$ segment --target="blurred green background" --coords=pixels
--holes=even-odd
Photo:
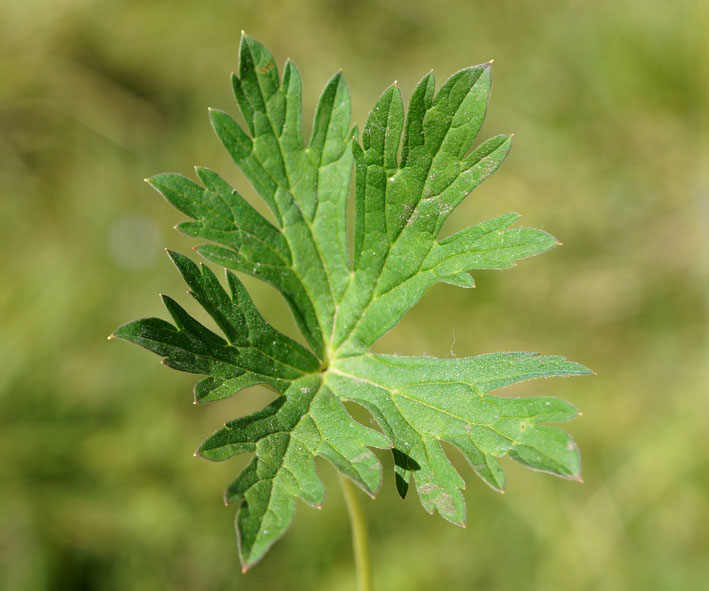
[[[521,211],[525,225],[550,230],[566,245],[509,271],[478,273],[475,291],[439,285],[377,346],[380,351],[448,356],[517,349],[563,354],[596,370],[597,377],[527,383],[506,392],[558,395],[576,404],[585,414],[567,425],[583,452],[585,485],[529,472],[508,461],[508,493],[499,496],[478,480],[456,452],[450,454],[468,482],[468,527],[462,530],[423,512],[414,494],[403,503],[395,493],[388,454],[380,455],[388,473],[378,500],[366,503],[378,590],[481,589],[575,590],[700,589],[709,579],[707,282],[708,177],[700,173],[702,101],[706,94],[707,22],[698,2],[627,0],[393,2],[331,0],[287,1],[1,0],[0,32],[0,589],[19,589],[285,589],[354,590],[348,521],[332,467],[317,464],[330,493],[321,512],[300,506],[292,529],[252,571],[241,576],[232,521],[234,510],[221,505],[221,491],[247,458],[214,465],[191,457],[198,443],[224,421],[261,407],[274,395],[258,388],[219,404],[192,406],[193,377],[160,367],[157,357],[105,336],[128,319],[163,314],[157,292],[171,293],[195,310],[161,247],[188,252],[194,242],[170,230],[182,218],[141,180],[164,170],[192,174],[192,164],[211,166],[253,196],[209,128],[207,105],[236,112],[229,85],[241,28],[267,45],[280,63],[291,56],[303,72],[306,121],[326,80],[342,67],[353,94],[354,121],[361,125],[379,93],[396,78],[407,96],[418,79],[432,67],[441,81],[458,68],[495,58],[493,94],[483,136],[515,131],[515,145],[505,166],[462,204],[446,229],[457,229],[507,211]],[[272,288],[246,281],[267,319],[294,335],[284,303]]]

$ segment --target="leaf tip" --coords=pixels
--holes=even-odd
[[[248,571],[249,567],[248,565],[244,564],[241,569],[241,573],[244,574]]]
[[[107,340],[112,340],[116,338],[115,334],[111,333],[113,334],[108,335]]]
[[[438,511],[441,516],[452,524],[463,529],[466,529],[465,516],[456,519],[456,518],[452,516],[444,515],[439,511]],[[434,511],[432,510],[430,514],[433,515]]]

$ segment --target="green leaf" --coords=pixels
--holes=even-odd
[[[555,247],[557,239],[541,230],[513,227],[520,215],[510,212],[442,238],[441,226],[458,204],[500,165],[509,150],[512,136],[500,135],[473,145],[484,119],[490,88],[490,63],[467,68],[452,75],[436,94],[433,73],[421,79],[406,110],[396,83],[384,92],[366,121],[360,142],[350,123],[350,96],[341,73],[334,75],[321,94],[308,142],[302,136],[302,83],[297,68],[288,61],[281,78],[271,53],[247,35],[241,40],[239,73],[232,76],[232,87],[245,127],[224,111],[210,110],[210,120],[222,144],[273,214],[275,224],[268,221],[215,171],[197,167],[198,182],[178,174],[157,174],[148,182],[189,219],[177,225],[182,233],[208,241],[196,249],[207,260],[226,267],[226,290],[210,269],[176,252],[168,252],[194,298],[211,318],[219,333],[199,322],[173,299],[162,296],[173,323],[153,317],[124,324],[113,334],[161,355],[166,366],[206,376],[195,385],[195,402],[215,401],[260,383],[276,390],[278,398],[261,411],[228,422],[204,441],[196,454],[210,460],[224,460],[241,453],[252,453],[252,459],[226,490],[225,502],[238,504],[236,527],[244,570],[259,560],[292,521],[297,498],[316,507],[324,501],[324,488],[315,470],[314,457],[321,456],[374,497],[382,481],[382,466],[370,448],[393,448],[397,489],[405,497],[412,480],[424,508],[460,525],[465,521],[464,481],[450,463],[441,441],[461,451],[481,479],[496,490],[503,490],[506,479],[499,459],[507,456],[529,468],[580,481],[580,454],[568,433],[547,424],[571,419],[578,414],[574,406],[551,396],[516,398],[489,395],[492,391],[524,380],[591,373],[585,367],[559,357],[522,353],[499,353],[459,359],[373,355],[367,350],[437,282],[472,288],[471,270],[511,268],[519,260]],[[266,322],[231,269],[274,285],[290,307],[307,347],[287,337]],[[382,432],[355,422],[342,403],[348,401],[363,406],[373,415]],[[354,167],[354,248],[349,254],[346,213]]]

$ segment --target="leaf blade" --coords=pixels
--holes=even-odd
[[[295,65],[287,60],[281,78],[273,55],[251,36],[241,36],[238,73],[231,76],[232,87],[245,127],[224,111],[210,109],[210,121],[223,146],[274,215],[272,224],[215,172],[201,166],[195,170],[201,184],[176,173],[158,174],[147,181],[189,219],[176,227],[185,234],[208,241],[196,249],[207,260],[268,282],[282,294],[309,349],[281,333],[264,320],[236,275],[226,271],[226,289],[209,268],[173,251],[167,251],[193,296],[211,318],[219,333],[199,322],[171,297],[162,296],[173,323],[153,317],[126,323],[113,334],[159,354],[167,366],[205,376],[194,385],[194,402],[212,402],[261,383],[278,391],[278,398],[258,412],[230,421],[203,441],[196,454],[216,462],[247,452],[252,459],[225,490],[224,502],[238,505],[235,523],[243,571],[256,563],[291,524],[297,499],[319,507],[325,493],[313,460],[322,457],[373,497],[382,483],[382,467],[370,448],[392,449],[397,490],[405,497],[412,478],[423,508],[461,526],[465,521],[464,480],[449,462],[442,441],[460,451],[478,476],[493,489],[503,491],[506,478],[499,459],[506,456],[532,469],[580,481],[580,457],[574,439],[551,423],[568,420],[579,414],[571,404],[550,396],[515,398],[495,396],[488,392],[528,379],[591,373],[584,367],[559,357],[520,353],[499,353],[459,359],[409,358],[370,354],[366,350],[401,319],[433,283],[443,282],[462,287],[474,287],[473,269],[503,269],[559,244],[554,237],[540,230],[512,227],[519,214],[507,213],[443,238],[438,235],[445,220],[471,191],[497,170],[509,151],[512,136],[498,135],[473,146],[485,117],[491,85],[491,63],[466,68],[450,76],[436,93],[432,72],[417,85],[406,112],[397,83],[385,90],[368,117],[360,141],[351,123],[350,94],[341,72],[332,77],[321,94],[307,145],[302,133],[302,79]],[[350,400],[370,410],[381,432],[354,421],[343,404]],[[354,248],[348,253],[346,214],[354,166]]]

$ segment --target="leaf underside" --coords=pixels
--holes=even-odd
[[[196,168],[199,183],[172,172],[151,177],[150,184],[190,219],[177,226],[183,233],[208,241],[196,249],[207,260],[226,267],[226,289],[209,268],[173,251],[168,253],[195,298],[214,321],[221,335],[202,325],[173,299],[162,296],[173,323],[153,317],[127,323],[113,334],[158,353],[169,367],[205,376],[194,388],[195,402],[215,401],[262,383],[281,395],[263,410],[227,423],[203,442],[197,455],[218,461],[249,451],[253,458],[225,491],[225,502],[240,504],[235,520],[243,569],[256,563],[291,523],[297,498],[316,507],[324,501],[324,488],[315,470],[314,457],[321,455],[373,497],[382,481],[382,466],[370,448],[392,448],[398,492],[405,497],[412,480],[424,508],[460,525],[465,521],[464,481],[450,463],[439,443],[444,440],[462,452],[480,478],[493,488],[502,491],[506,480],[498,458],[508,456],[525,466],[580,481],[580,460],[576,445],[567,433],[546,423],[569,420],[579,414],[572,405],[553,397],[500,398],[488,392],[528,379],[591,373],[585,367],[559,357],[522,353],[500,353],[460,359],[375,355],[367,351],[438,281],[471,288],[471,269],[503,269],[558,244],[555,238],[540,230],[510,227],[520,216],[510,212],[441,239],[438,234],[449,213],[479,184],[495,171],[509,151],[511,136],[499,135],[473,146],[485,115],[490,87],[490,64],[470,67],[453,74],[436,93],[433,74],[426,75],[416,87],[406,113],[398,86],[387,88],[368,117],[361,139],[350,123],[350,96],[341,73],[334,76],[322,91],[308,142],[302,135],[301,80],[297,67],[287,61],[282,78],[269,51],[247,35],[241,40],[239,73],[232,76],[233,91],[246,128],[222,111],[210,110],[211,123],[225,148],[273,213],[275,224],[269,222],[212,169]],[[308,347],[282,334],[263,319],[233,270],[262,279],[281,291]],[[349,415],[342,402],[355,402],[371,412],[382,431],[362,426]],[[354,249],[348,252],[346,212],[353,168],[355,187]]]

